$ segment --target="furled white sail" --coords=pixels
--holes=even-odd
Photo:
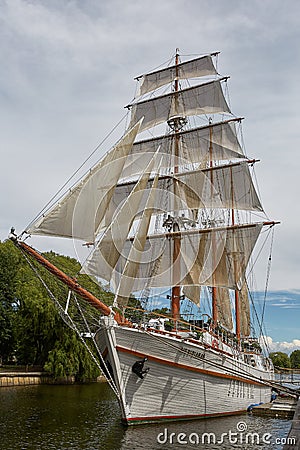
[[[180,158],[176,165],[180,166],[184,166],[192,164],[204,164],[208,161],[230,160],[240,158],[245,158],[241,147],[238,140],[234,121],[218,123],[203,127],[196,128],[178,133],[177,136]],[[158,147],[160,147],[160,152],[163,156],[161,168],[170,168],[174,167],[175,141],[173,135],[166,135],[155,138],[135,142],[131,152],[127,159],[123,174],[124,177],[131,177],[141,172],[141,170],[150,160]]]
[[[169,67],[149,73],[143,75],[141,78],[139,95],[143,95],[164,85],[172,82],[176,79],[183,79],[201,77],[211,75],[216,75],[217,73],[213,63],[211,55],[208,55],[181,63],[176,66]]]
[[[140,132],[149,128],[157,125],[179,115],[184,117],[194,115],[222,113],[230,113],[230,110],[225,99],[221,86],[220,80],[206,83],[161,96],[129,105],[132,113],[131,118],[131,126],[144,117],[143,123],[140,129]]]
[[[88,173],[84,179],[71,190],[66,195],[59,203],[44,216],[31,226],[27,231],[31,234],[48,235],[82,239],[88,241],[93,241],[102,221],[107,208],[113,195],[115,187],[119,179],[128,155],[131,149],[134,140],[140,128],[142,119],[130,129],[113,149]]]
[[[145,193],[147,185],[154,163],[154,159],[152,159],[144,171],[139,180],[122,206],[117,213],[112,223],[106,229],[94,250],[83,266],[81,272],[101,277],[109,281],[112,273],[123,251],[123,248],[132,225],[138,213],[142,212],[144,207],[140,205],[141,200]]]

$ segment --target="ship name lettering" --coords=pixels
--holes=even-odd
[[[205,355],[205,354],[203,351],[202,353],[187,349],[184,349],[184,353],[185,353],[190,356],[192,356],[203,359]]]

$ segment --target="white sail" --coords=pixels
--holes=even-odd
[[[152,159],[146,168],[128,197],[116,215],[112,223],[108,226],[97,245],[84,264],[80,272],[101,277],[107,280],[111,279],[112,272],[117,263],[120,256],[132,225],[138,213],[142,212],[144,207],[140,205],[141,200],[144,195],[150,175],[154,165],[154,159]]]
[[[208,161],[215,161],[245,158],[243,151],[238,140],[234,121],[218,123],[185,131],[179,132],[177,136],[180,153],[179,163],[177,160],[177,165],[182,167],[193,164],[199,164],[203,165]],[[161,168],[170,168],[174,167],[174,147],[175,143],[174,136],[170,135],[166,135],[155,138],[135,142],[131,152],[127,159],[123,174],[124,178],[133,176],[140,173],[142,168],[145,167],[152,157],[158,147],[160,147],[160,152],[163,157]]]
[[[201,286],[197,285],[191,285],[184,285],[182,290],[185,297],[192,301],[194,303],[195,303],[199,308],[200,304]]]
[[[156,265],[156,275],[151,277],[151,287],[163,287],[175,285],[199,285],[227,287],[231,289],[238,289],[243,284],[245,272],[249,259],[261,230],[263,224],[253,224],[244,226],[190,231],[184,231],[180,233],[181,243],[179,271],[174,284],[173,275],[173,237],[175,233],[148,236],[146,246],[147,250],[142,257],[138,273],[134,282],[133,291],[140,291],[147,285],[154,265]],[[127,239],[115,269],[114,280],[118,284],[129,254],[132,244],[132,239]],[[199,250],[204,244],[204,249]],[[110,282],[110,278],[104,278]]]
[[[224,166],[217,166],[213,168],[202,170],[207,176],[218,193],[221,199],[222,207],[234,209],[257,211],[263,211],[263,208],[256,192],[251,176],[247,162],[243,162]]]
[[[130,295],[132,291],[135,279],[139,269],[141,259],[144,251],[154,206],[155,202],[155,196],[157,195],[158,177],[158,173],[153,181],[153,183],[140,221],[138,229],[136,233],[124,268],[121,277],[120,282],[115,300],[117,305],[122,306],[126,306]]]
[[[218,166],[212,169],[198,170],[188,172],[184,172],[171,176],[161,176],[158,183],[158,190],[161,192],[156,201],[156,209],[164,212],[169,211],[174,211],[175,184],[177,197],[176,205],[178,210],[200,209],[208,208],[233,209],[256,211],[263,211],[263,209],[253,184],[247,163],[241,163],[224,166]],[[135,181],[119,184],[116,188],[106,213],[106,223],[109,224],[112,219],[115,212],[128,196],[134,187]],[[143,205],[146,201],[146,196],[142,200]],[[150,180],[147,187],[150,188]],[[164,211],[162,211],[162,204],[164,207]]]
[[[168,67],[157,71],[145,74],[141,77],[138,77],[139,80],[141,78],[139,95],[143,95],[175,80],[200,77],[211,75],[216,75],[217,73],[213,63],[211,55],[207,55],[205,56],[184,62],[175,66]]]
[[[250,324],[250,308],[248,291],[246,282],[244,283],[241,289],[238,294],[239,298],[239,303],[240,323],[241,335],[245,337],[251,336],[250,335],[251,331]]]
[[[250,257],[263,225],[258,223],[250,226],[240,226],[232,228],[226,235],[226,244],[222,255],[216,268],[212,274],[207,280],[207,285],[214,286],[227,287],[233,289],[240,289],[244,283],[244,279],[247,266]]]
[[[31,226],[27,231],[31,234],[58,236],[72,238],[76,238],[88,241],[93,241],[102,221],[107,208],[113,195],[115,187],[123,170],[126,159],[131,149],[134,140],[140,128],[142,119],[138,123],[131,128],[119,142],[88,174],[84,179],[71,190],[66,195],[59,203],[44,216]]]
[[[212,200],[211,189],[208,189],[207,184],[210,186],[210,180],[200,171],[196,171],[191,173],[179,174],[176,176],[160,176],[157,189],[160,193],[156,196],[155,207],[157,212],[164,213],[177,210],[187,210],[191,208],[204,208],[213,205],[221,208],[222,204],[217,192],[213,189],[214,196]],[[111,221],[116,211],[125,200],[135,186],[135,182],[124,183],[117,186],[109,206],[106,213],[106,219],[108,225]],[[146,194],[141,201],[141,205],[144,206],[147,200]],[[148,180],[147,189],[150,189],[152,180]]]
[[[193,265],[187,273],[185,277],[185,284],[183,290],[184,295],[192,301],[197,305],[200,306],[200,298],[201,288],[199,284],[194,281],[199,280],[201,275],[201,271],[203,270],[203,266],[205,259],[206,247],[209,236],[206,232],[202,237],[199,244],[198,249],[198,253]]]
[[[221,86],[220,80],[206,83],[161,96],[129,105],[127,106],[131,108],[131,126],[143,117],[145,118],[139,132],[167,121],[171,118],[179,115],[184,117],[194,115],[222,113],[230,113],[230,110],[225,99]]]
[[[217,287],[216,295],[216,299],[217,311],[218,321],[226,328],[231,331],[233,329],[232,310],[229,289],[220,287]]]

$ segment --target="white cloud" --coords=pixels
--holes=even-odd
[[[274,303],[274,304],[270,305],[274,307],[279,307],[285,309],[299,309],[300,307],[300,303],[299,305],[291,304],[287,304],[277,303],[279,304]]]
[[[280,290],[267,292],[266,300],[268,303],[268,307],[283,308],[300,308],[300,294],[299,290],[294,290],[290,289],[292,290],[288,290],[282,291]],[[265,293],[263,292],[256,292],[254,296],[255,300],[259,303],[264,299]]]
[[[293,352],[295,350],[299,350],[300,348],[300,340],[298,339],[294,339],[290,342],[283,341],[281,342],[276,342],[269,336],[263,336],[260,340],[263,345],[266,342],[269,352],[284,352],[289,354]]]

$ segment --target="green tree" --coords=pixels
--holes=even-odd
[[[100,373],[98,368],[87,351],[85,347],[72,330],[68,329],[61,335],[61,339],[56,340],[54,348],[49,352],[47,361],[44,366],[44,369],[54,375],[55,378],[70,376],[74,376],[77,381],[81,381],[88,379],[96,378]]]
[[[75,332],[69,328],[61,318],[47,290],[28,264],[23,264],[18,274],[18,295],[20,304],[18,318],[17,359],[22,364],[41,365],[47,371],[58,377],[73,375],[78,380],[99,376],[99,370],[92,360],[88,352]],[[68,293],[68,288],[42,267],[31,261],[47,286],[56,299],[66,301]],[[75,277],[80,269],[80,265],[75,259],[50,252],[45,255],[47,259],[70,276]],[[85,275],[78,275],[78,282],[99,297],[105,296],[106,300],[110,301],[113,297],[111,293],[103,294],[103,290]],[[72,315],[72,306],[68,310]],[[86,305],[87,309],[93,307]]]
[[[274,353],[270,353],[269,356],[272,361],[274,366],[279,367],[286,368],[290,368],[291,366],[290,358],[289,357],[286,353],[282,352],[272,352]]]
[[[78,380],[99,376],[99,371],[82,342],[75,332],[68,327],[59,314],[53,300],[49,298],[49,293],[20,251],[9,240],[4,243],[0,243],[0,360],[7,361],[12,355],[16,356],[18,364],[38,365],[42,366],[56,377],[70,375],[74,375]],[[112,304],[114,295],[98,285],[86,275],[78,275],[81,266],[75,259],[49,252],[44,256],[70,276],[77,277],[80,284],[107,304]],[[61,300],[65,304],[69,289],[35,262],[30,260],[31,265],[36,268],[48,287],[57,299]],[[87,303],[84,310],[95,314],[95,310]],[[75,313],[74,305],[69,308],[70,313]]]
[[[291,353],[290,357],[291,367],[295,369],[299,369],[300,367],[300,350],[295,350]]]
[[[171,314],[171,312],[169,308],[165,307],[161,308],[156,308],[151,311],[155,314],[160,314],[166,316],[170,316]]]
[[[20,256],[10,241],[3,243],[0,242],[0,362],[8,362],[13,357],[15,346],[15,320],[17,308],[16,289],[16,276],[19,265]]]

